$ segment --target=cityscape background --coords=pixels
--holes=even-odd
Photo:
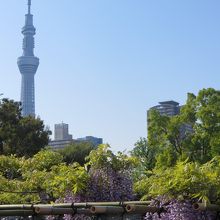
[[[219,12],[220,2],[216,0],[211,1],[199,0],[190,1],[160,0],[156,1],[144,0],[104,0],[84,1],[66,0],[62,2],[49,0],[32,0],[32,11],[37,34],[35,38],[36,48],[35,53],[40,59],[40,64],[35,78],[36,112],[53,131],[54,124],[62,122],[69,123],[69,132],[74,138],[89,135],[103,138],[104,142],[108,142],[114,150],[131,149],[139,137],[145,137],[147,128],[146,121],[147,110],[161,101],[174,100],[181,104],[185,103],[187,92],[197,93],[200,89],[210,87],[219,88],[220,82],[220,16]],[[21,78],[16,61],[22,52],[21,45],[22,41],[21,28],[24,24],[24,15],[27,11],[26,0],[18,1],[1,1],[0,24],[1,28],[0,32],[1,48],[0,52],[1,68],[1,88],[0,93],[4,93],[4,97],[20,100],[20,90]]]

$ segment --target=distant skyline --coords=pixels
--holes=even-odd
[[[141,137],[146,137],[146,111],[161,101],[173,100],[185,104],[187,92],[197,93],[200,89],[211,87],[219,90],[220,84],[220,1],[194,0],[177,1],[173,0],[159,0],[155,1],[145,0],[87,0],[83,1],[69,0],[60,1],[44,0],[32,0],[32,12],[36,29],[35,44],[35,55],[40,58],[40,64],[35,80],[35,91],[36,113],[54,132],[54,124],[63,122],[69,124],[69,132],[75,138],[86,136],[94,136],[103,138],[104,142],[109,143],[114,151],[121,150],[131,150],[135,142]],[[1,86],[0,93],[4,93],[4,97],[20,101],[21,77],[17,65],[17,58],[22,54],[22,38],[21,29],[24,25],[24,15],[27,11],[27,0],[1,1],[0,23],[1,27],[0,34],[1,45],[0,56]]]

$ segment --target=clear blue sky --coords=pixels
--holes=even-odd
[[[52,130],[55,123],[65,122],[69,124],[70,132],[74,138],[90,135],[101,137],[112,146],[113,150],[132,149],[134,143],[141,137],[146,136],[146,110],[160,101],[174,100],[184,105],[187,92],[197,93],[200,89],[209,87],[220,88],[220,0],[214,0],[62,0],[33,0],[32,9],[34,16],[34,23],[37,30],[35,55],[40,58],[40,66],[35,77],[36,107],[36,112]],[[1,86],[0,91],[4,93],[4,97],[20,100],[20,91],[21,77],[16,64],[17,57],[22,54],[22,41],[21,28],[24,24],[24,15],[27,9],[26,0],[8,0],[1,1],[0,14],[0,40],[1,44],[0,57]]]

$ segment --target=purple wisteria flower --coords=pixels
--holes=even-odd
[[[153,206],[162,207],[164,208],[164,212],[151,214],[153,213],[147,213],[144,219],[147,220],[216,220],[217,213],[215,212],[203,212],[194,210],[192,206],[193,202],[194,201],[187,200],[183,201],[179,201],[175,199],[168,201],[163,197],[158,197],[158,199],[157,200],[153,200],[151,204]]]

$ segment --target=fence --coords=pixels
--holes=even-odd
[[[150,202],[148,201],[131,201],[127,202],[99,202],[75,203],[53,204],[34,204],[12,205],[0,205],[0,217],[17,216],[22,216],[27,219],[42,219],[43,216],[57,216],[56,219],[61,219],[66,214],[73,216],[77,220],[90,220],[94,219],[101,220],[141,220],[146,213],[149,212],[155,213],[156,212],[162,212],[163,210],[159,208],[155,207],[149,206]]]

